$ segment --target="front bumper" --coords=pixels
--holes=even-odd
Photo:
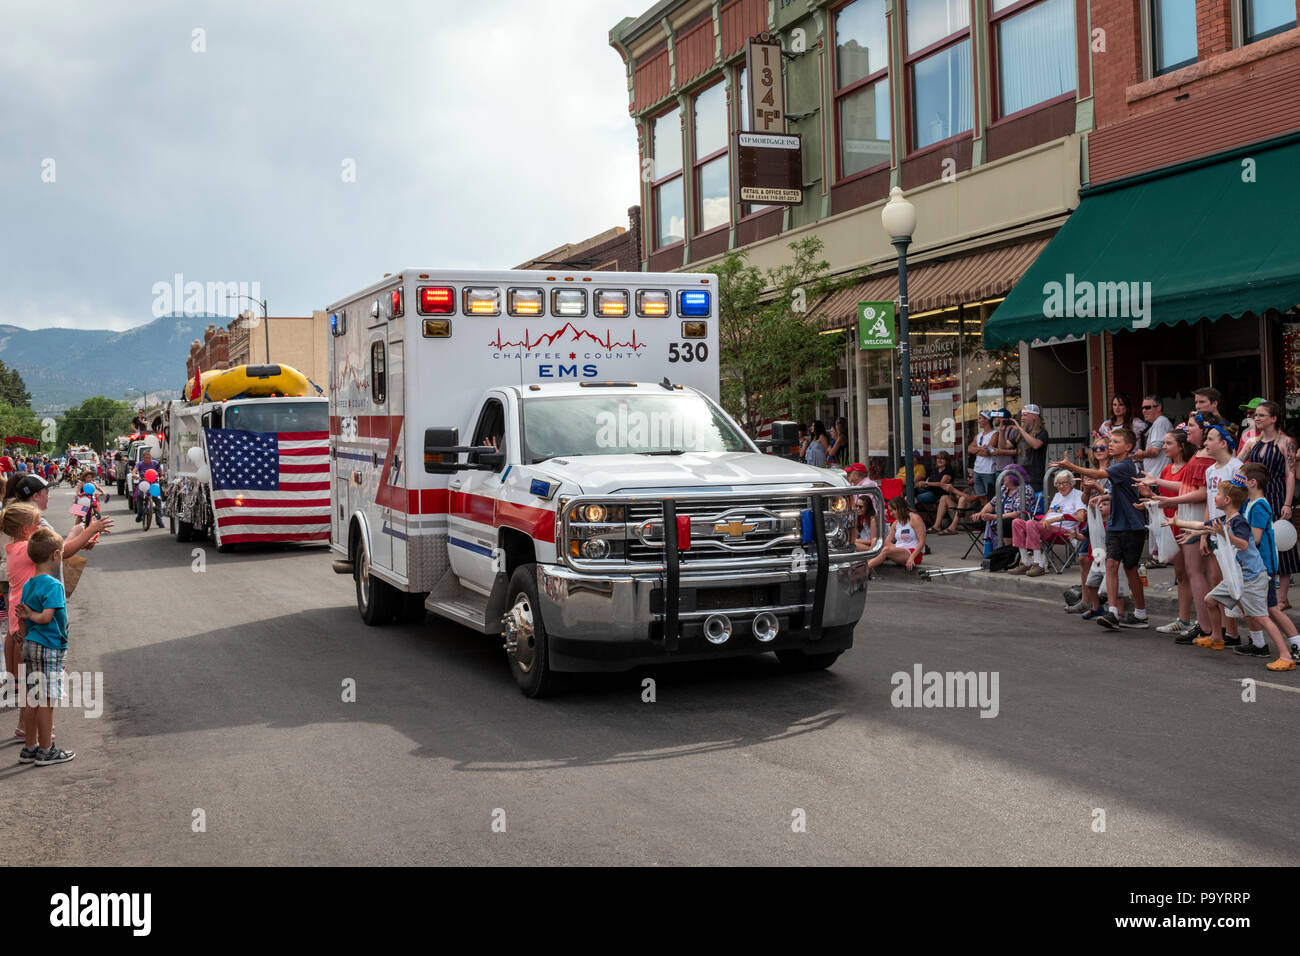
[[[619,671],[654,662],[712,659],[794,649],[816,654],[840,651],[852,646],[852,630],[864,611],[867,587],[866,554],[861,559],[828,563],[824,586],[819,584],[817,571],[682,572],[671,590],[665,574],[587,574],[557,565],[537,565],[537,586],[550,649],[550,666],[558,671]],[[713,614],[725,615],[733,625],[730,639],[715,645],[704,637],[704,622]],[[780,622],[777,637],[761,643],[751,631],[756,615],[768,610]],[[670,614],[664,598],[675,589],[677,596],[677,614]]]

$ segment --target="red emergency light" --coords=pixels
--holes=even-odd
[[[689,550],[691,547],[691,519],[689,515],[676,515],[678,546],[678,550]]]
[[[399,287],[390,292],[390,304],[389,311],[391,317],[401,317],[403,314],[403,306],[402,289]]]
[[[455,293],[452,287],[419,287],[418,292],[418,311],[424,315],[447,315],[454,314],[455,308]]]

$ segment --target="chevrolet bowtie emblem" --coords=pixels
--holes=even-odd
[[[755,529],[756,525],[744,522],[740,520],[735,520],[727,522],[720,522],[716,523],[714,529],[715,533],[724,533],[729,537],[740,537]]]

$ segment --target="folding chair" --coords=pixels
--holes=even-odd
[[[1080,552],[1087,543],[1086,539],[1079,535],[1077,529],[1064,544],[1058,540],[1044,540],[1043,544],[1045,555],[1049,565],[1058,575],[1063,573],[1078,562]],[[1066,554],[1063,559],[1056,551],[1061,547],[1065,547]]]

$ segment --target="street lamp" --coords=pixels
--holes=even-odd
[[[267,303],[265,299],[259,300],[245,294],[229,294],[226,296],[227,302],[231,299],[247,299],[255,304],[259,304],[263,311],[263,321],[264,325],[266,353],[264,361],[269,365],[269,314],[267,308]],[[253,317],[251,310],[246,310],[249,318],[245,321],[250,321]]]
[[[882,210],[882,224],[898,253],[899,297],[899,327],[901,376],[903,383],[903,414],[905,489],[909,508],[915,508],[912,432],[912,413],[909,345],[906,252],[916,226],[917,218],[915,207],[904,196],[901,188],[896,186],[891,189],[890,198]]]

